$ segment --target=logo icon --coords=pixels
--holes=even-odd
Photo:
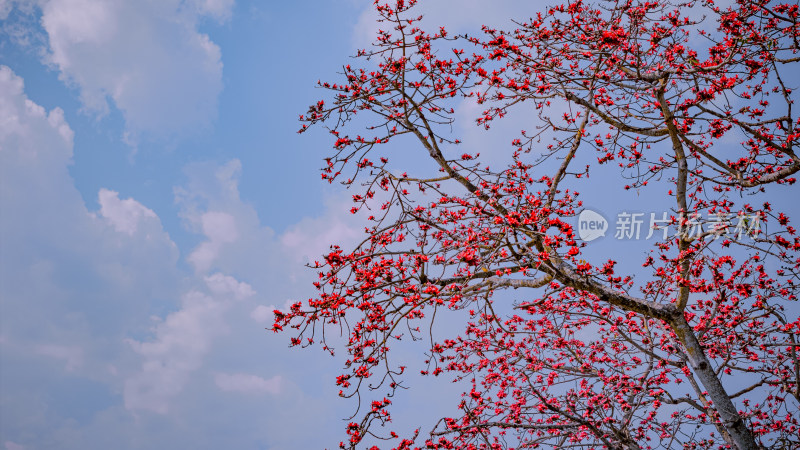
[[[580,214],[578,220],[578,229],[579,237],[584,241],[588,242],[604,236],[608,228],[608,222],[603,216],[596,212],[585,208]]]

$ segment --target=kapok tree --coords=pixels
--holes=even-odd
[[[354,191],[352,211],[366,215],[365,240],[350,250],[334,246],[315,266],[319,271],[318,296],[276,314],[274,329],[293,332],[292,345],[319,343],[332,353],[340,335],[347,355],[344,373],[336,379],[343,397],[358,396],[362,417],[347,426],[345,447],[376,444],[378,438],[397,448],[721,448],[800,448],[800,323],[797,298],[800,241],[786,211],[774,211],[770,200],[799,195],[793,186],[800,162],[796,152],[800,123],[793,100],[798,82],[798,4],[761,0],[740,0],[722,7],[707,1],[574,1],[544,9],[507,31],[484,28],[477,36],[449,36],[444,28],[426,32],[411,0],[376,5],[382,28],[373,47],[357,54],[362,67],[344,66],[342,81],[320,85],[332,94],[302,115],[303,129],[322,124],[336,139],[321,178],[341,181]],[[641,253],[641,268],[620,274],[616,258],[599,258],[576,236],[575,217],[583,208],[578,192],[603,186],[623,200],[629,190],[654,190],[668,206],[667,237]],[[423,336],[427,361],[422,373],[461,381],[466,388],[462,398],[452,400],[461,412],[431,425],[431,430],[400,438],[391,427],[390,400],[414,362],[393,360],[392,348]],[[453,125],[458,112],[476,103],[483,106],[476,123],[484,128],[514,116],[528,129],[481,151],[464,152]],[[445,336],[437,319],[449,312],[464,319],[459,332]],[[602,164],[618,165],[621,177],[596,176]],[[502,291],[510,289],[520,301],[511,305]]]

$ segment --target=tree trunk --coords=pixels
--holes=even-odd
[[[718,413],[723,426],[729,433],[739,450],[754,450],[759,448],[752,434],[738,413],[729,395],[725,390],[703,350],[692,328],[681,313],[677,318],[672,321],[671,325],[678,338],[685,348],[689,363],[692,370],[707,391],[715,409]]]

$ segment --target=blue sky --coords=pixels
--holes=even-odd
[[[288,336],[268,333],[273,309],[313,295],[314,272],[303,267],[334,242],[353,243],[362,229],[348,213],[348,194],[321,182],[318,171],[330,143],[322,133],[297,136],[297,118],[322,92],[313,88],[319,78],[330,78],[375,31],[370,1],[263,2],[243,0],[0,0],[0,356],[0,449],[331,448],[343,437],[343,422],[354,405],[337,399],[334,378],[341,364],[318,350],[287,350]],[[425,5],[433,20],[446,20],[456,30],[509,15],[514,2],[500,2],[492,8],[471,0],[465,10],[450,14],[445,1]],[[458,397],[432,396],[447,391],[422,379],[398,406],[411,414],[398,414],[400,425],[409,430],[427,424],[418,411],[439,412],[437,397],[453,406]]]
[[[299,116],[324,93],[314,88],[318,79],[331,79],[357,48],[366,46],[376,28],[370,0],[293,2],[229,0],[0,0],[0,450],[56,448],[65,449],[237,448],[242,449],[333,448],[343,437],[343,422],[355,405],[338,399],[334,380],[342,361],[327,357],[320,349],[287,350],[288,336],[269,333],[273,309],[313,296],[315,273],[302,265],[318,257],[332,243],[353,244],[363,228],[348,212],[350,194],[320,181],[319,171],[331,143],[323,133],[296,134]],[[531,6],[530,2],[464,0],[456,10],[443,0],[428,0],[422,7],[430,23],[447,25],[451,32],[479,30],[479,24],[501,25]],[[411,379],[413,389],[396,401],[399,430],[426,426],[458,402],[455,388],[426,379]],[[487,147],[522,127],[518,121],[499,125],[487,134],[462,121],[467,150]],[[587,191],[587,204],[619,208],[619,198],[608,201],[608,190]],[[625,252],[631,244],[605,239],[593,247],[599,252]],[[643,204],[656,198],[629,192],[629,205]],[[411,365],[422,355],[403,352]],[[466,117],[476,109],[465,105]]]

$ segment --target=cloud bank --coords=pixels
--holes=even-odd
[[[81,100],[86,110],[101,116],[109,111],[109,101],[123,113],[129,138],[134,141],[141,134],[158,137],[190,135],[209,126],[216,116],[217,98],[223,87],[221,51],[198,27],[208,20],[222,22],[229,18],[233,5],[233,0],[149,0],[137,1],[115,0],[49,0],[41,2],[41,24],[49,40],[45,61],[57,68],[63,81],[78,88]]]

